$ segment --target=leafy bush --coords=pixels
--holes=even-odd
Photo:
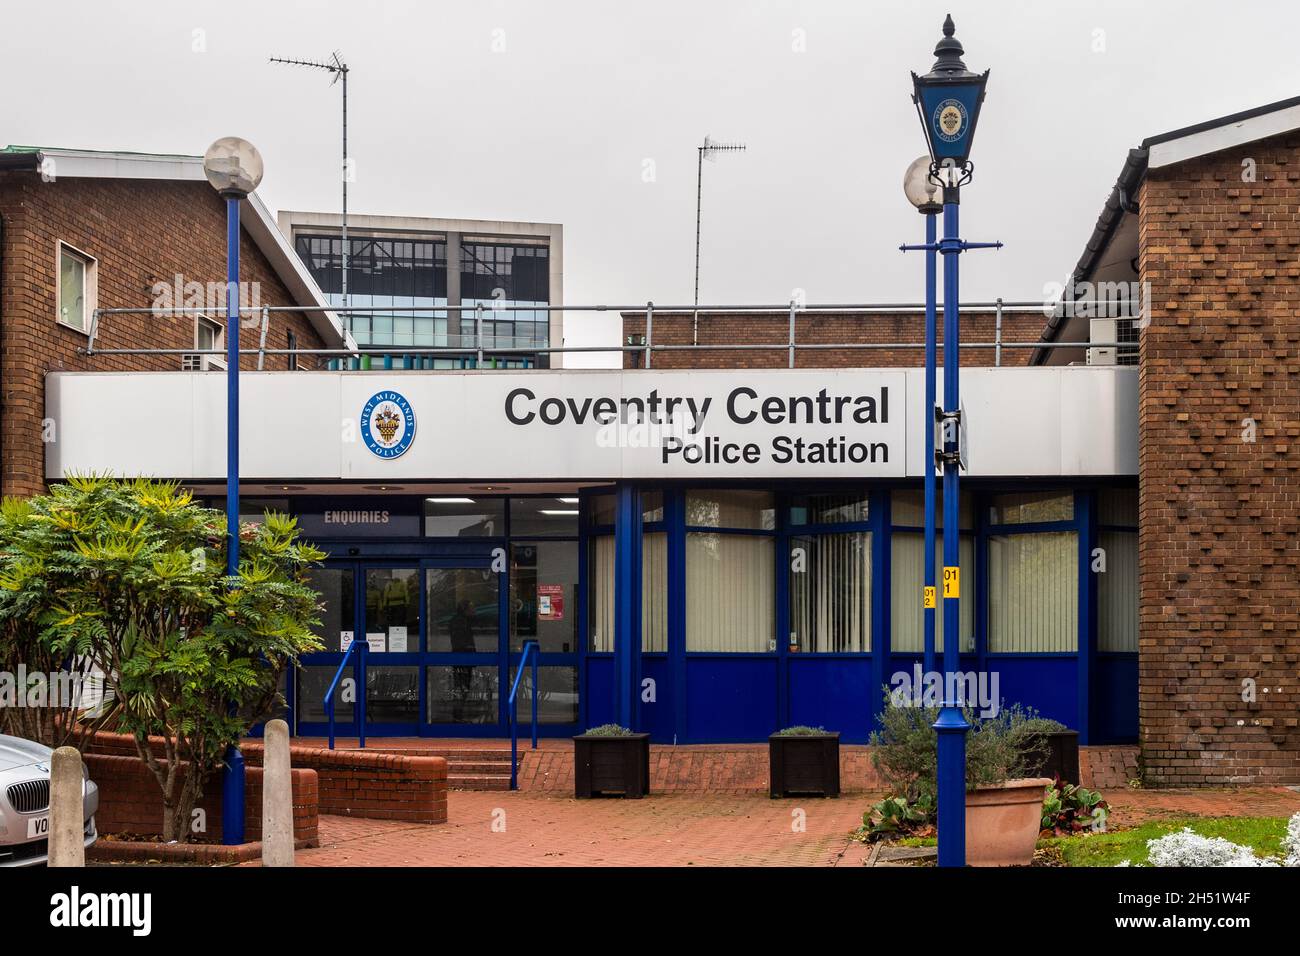
[[[962,711],[971,728],[966,737],[966,783],[968,791],[983,786],[995,786],[1023,775],[1028,768],[1039,764],[1046,752],[1045,721],[1032,709],[1003,704],[995,718],[980,718],[972,707]],[[893,706],[886,690],[886,703],[881,716],[882,729],[871,734],[873,764],[895,792],[913,802],[925,801],[933,804],[937,797],[937,733],[932,726],[939,716],[939,708]]]
[[[295,521],[270,512],[261,523],[240,527],[241,559],[236,577],[226,577],[226,515],[200,506],[176,483],[72,475],[45,495],[5,505],[0,526],[0,621],[6,634],[20,634],[57,662],[86,662],[102,673],[114,703],[105,725],[132,735],[140,758],[150,768],[163,794],[165,840],[188,841],[191,817],[208,776],[222,764],[226,749],[271,711],[278,698],[278,677],[302,653],[322,646],[313,633],[319,596],[307,583],[307,570],[326,555],[299,540]],[[12,642],[0,646],[1,653],[25,653]],[[161,738],[163,758],[156,756],[149,738]]]
[[[863,835],[868,842],[893,837],[932,835],[936,807],[924,798],[916,803],[909,803],[906,798],[895,796],[885,799],[872,806],[871,810],[863,815]]]
[[[634,732],[627,728],[615,723],[608,723],[590,729],[586,731],[586,736],[607,737],[619,737],[632,736]]]
[[[797,725],[785,728],[777,732],[775,736],[824,736],[829,734],[824,727],[813,727],[805,725]]]
[[[1083,787],[1061,782],[1059,775],[1047,789],[1042,814],[1041,828],[1058,836],[1062,836],[1086,830],[1097,831],[1104,829],[1109,813],[1109,805],[1099,792],[1088,790]]]

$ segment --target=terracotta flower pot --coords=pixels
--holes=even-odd
[[[995,787],[983,787],[967,793],[965,834],[967,863],[971,866],[1017,866],[1030,864],[1039,832],[1045,788],[1053,781],[1046,778],[1013,779]]]

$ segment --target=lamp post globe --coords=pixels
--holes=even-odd
[[[205,175],[211,185],[223,196],[246,196],[255,190],[262,180],[264,169],[262,157],[256,147],[246,140],[238,137],[222,137],[211,144],[204,154],[203,165]]]
[[[927,155],[919,157],[909,165],[904,176],[903,187],[906,198],[920,213],[930,215],[936,214],[942,210],[942,187],[930,178],[931,158]]]

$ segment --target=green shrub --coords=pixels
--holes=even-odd
[[[805,725],[796,725],[779,730],[775,736],[823,736],[828,735],[828,731],[823,727],[813,727]]]
[[[608,737],[619,737],[632,736],[634,732],[627,728],[615,723],[607,723],[587,730],[585,736]]]
[[[869,841],[908,836],[931,836],[935,810],[934,804],[925,797],[912,804],[905,797],[893,796],[879,802],[863,815],[863,828],[859,835]]]
[[[968,791],[983,786],[994,786],[1024,775],[1028,768],[1037,764],[1046,753],[1047,743],[1044,734],[1057,722],[1044,720],[1034,711],[1017,704],[1003,704],[995,717],[981,719],[972,707],[962,711],[971,728],[966,737],[966,783]],[[939,715],[939,708],[893,706],[887,689],[881,719],[882,729],[871,734],[873,764],[895,792],[913,803],[934,803],[937,797],[937,732],[932,728]]]
[[[1109,814],[1109,805],[1099,792],[1062,782],[1058,776],[1046,790],[1042,815],[1041,829],[1051,831],[1054,835],[1063,836],[1086,830],[1103,831]]]

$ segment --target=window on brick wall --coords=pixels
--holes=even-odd
[[[295,335],[292,331],[287,331],[287,348],[288,352],[287,359],[287,367],[290,371],[299,369],[297,350],[297,339]]]
[[[200,354],[206,351],[224,349],[225,345],[224,327],[217,322],[202,316],[197,316],[195,322],[195,348],[199,353],[199,367],[204,370],[213,368],[226,369],[226,362],[219,354]]]
[[[56,302],[56,318],[59,323],[88,334],[92,314],[95,307],[96,279],[96,259],[61,241],[58,245],[58,259],[59,277]]]

